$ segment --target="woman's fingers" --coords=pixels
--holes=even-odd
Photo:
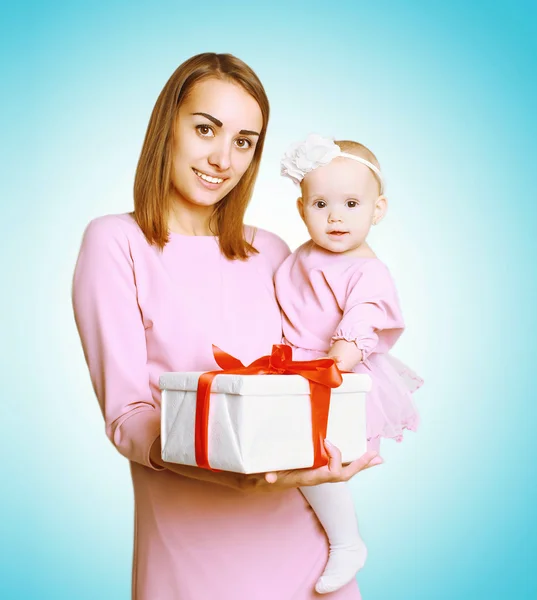
[[[325,445],[329,461],[327,466],[315,469],[304,469],[270,472],[264,473],[264,481],[271,486],[279,488],[284,488],[316,485],[329,482],[336,482],[347,481],[359,472],[382,463],[384,461],[374,452],[367,452],[357,460],[343,466],[341,462],[341,453],[338,448],[326,440]]]
[[[343,468],[343,474],[346,480],[348,480],[361,471],[383,463],[383,459],[374,452],[367,452],[357,460],[352,462],[344,467]]]
[[[339,449],[326,439],[324,443],[325,448],[328,455],[328,469],[335,478],[339,478],[342,470],[341,453]]]
[[[365,466],[360,470],[365,470],[378,465],[383,464],[384,461],[383,460],[381,457],[377,457],[370,462],[370,463]]]
[[[330,481],[336,482],[343,481],[347,481],[359,472],[366,469],[381,463],[382,459],[378,456],[376,452],[366,452],[363,456],[347,465],[343,466],[341,460],[341,453],[339,449],[326,439],[325,442],[325,447],[329,458],[328,467],[331,476]]]
[[[282,488],[286,488],[299,487],[303,485],[308,485],[303,482],[305,475],[311,471],[307,469],[300,469],[298,470],[288,470],[265,473],[264,479],[269,484],[275,487]]]
[[[268,482],[266,483],[274,484],[278,480],[278,476],[277,472],[267,472],[269,473],[265,473],[265,480]]]

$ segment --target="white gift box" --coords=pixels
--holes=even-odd
[[[312,433],[310,388],[307,380],[300,375],[248,375],[223,374],[215,376],[211,388],[208,433],[208,457],[211,468],[248,474],[279,470],[311,467],[314,461]],[[196,393],[200,372],[164,373],[160,378],[162,417],[161,425],[162,459],[169,462],[196,466],[194,437],[195,433]],[[362,374],[343,374],[343,383],[337,388],[332,388],[327,433],[327,438],[341,450],[343,462],[349,462],[361,457],[366,450],[365,398],[371,387],[370,376]]]

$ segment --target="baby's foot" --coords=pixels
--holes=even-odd
[[[367,555],[367,549],[361,537],[357,542],[351,545],[347,545],[331,546],[328,561],[324,571],[322,575],[317,582],[315,589],[318,593],[322,594],[332,592],[340,588],[352,580],[358,571],[364,566]]]

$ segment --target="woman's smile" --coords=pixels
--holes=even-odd
[[[198,178],[201,179],[204,184],[210,184],[205,187],[209,187],[209,189],[218,189],[219,185],[223,183],[225,179],[220,177],[210,175],[194,168],[192,169]]]

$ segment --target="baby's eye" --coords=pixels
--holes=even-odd
[[[326,207],[326,202],[322,200],[318,200],[314,202],[313,206],[314,206],[321,209]]]
[[[359,201],[354,199],[351,199],[346,202],[347,207],[352,208],[356,208],[358,205],[359,207]]]
[[[235,141],[235,143],[239,149],[248,149],[252,147],[252,141],[247,138],[240,138]]]
[[[212,137],[214,136],[214,132],[212,127],[208,125],[204,124],[196,125],[196,129],[201,136],[204,137]]]

